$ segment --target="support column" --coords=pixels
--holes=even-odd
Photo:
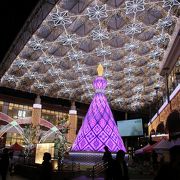
[[[77,112],[74,100],[71,104],[71,109],[69,111],[69,120],[70,124],[69,129],[67,136],[67,141],[73,144],[74,141],[76,137],[77,125]]]
[[[7,114],[8,114],[9,104],[8,102],[3,102],[2,111],[2,113]]]
[[[35,100],[35,103],[33,104],[32,117],[32,124],[34,127],[39,125],[40,124],[41,112],[42,107],[41,102],[41,101],[39,94]]]

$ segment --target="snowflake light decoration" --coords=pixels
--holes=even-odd
[[[128,74],[134,72],[134,70],[137,68],[133,67],[126,67],[128,68],[124,68],[123,72],[126,74]]]
[[[57,76],[64,73],[63,72],[61,69],[52,68],[48,70],[48,73],[52,76]]]
[[[73,91],[71,88],[65,88],[63,91],[62,89],[63,93],[69,93]]]
[[[76,34],[70,34],[66,35],[63,35],[58,38],[60,43],[61,42],[62,42],[64,46],[65,45],[71,45],[79,43],[78,42]]]
[[[90,20],[99,19],[103,18],[108,17],[106,10],[106,4],[100,6],[96,5],[95,7],[87,8],[88,14]]]
[[[125,99],[123,98],[118,98],[113,101],[116,103],[124,103],[125,101]]]
[[[50,16],[50,22],[51,20],[54,24],[54,26],[63,25],[63,26],[67,24],[71,24],[72,22],[69,16],[68,15],[68,11],[59,12],[57,8],[57,11],[55,13],[51,13]]]
[[[111,62],[112,64],[111,60],[105,60],[99,63],[104,67],[106,67],[111,66]]]
[[[10,83],[15,83],[17,81],[17,77],[13,76],[15,75],[10,75],[6,74],[3,78],[3,80],[4,80]]]
[[[23,59],[24,60],[20,59],[18,59],[15,61],[16,62],[12,64],[16,66],[20,69],[23,68],[31,67],[30,61],[29,63],[28,61]]]
[[[131,82],[135,81],[135,77],[131,75],[124,77],[124,79],[125,81],[130,83]]]
[[[104,72],[104,77],[106,77],[107,78],[112,76],[112,72],[107,70]]]
[[[78,78],[80,82],[89,80],[90,78],[90,76],[88,75],[82,75],[82,76]]]
[[[107,89],[106,91],[105,89],[105,94],[110,95],[114,93],[113,89]]]
[[[136,61],[136,55],[131,53],[131,54],[125,57],[125,62],[130,63],[132,63]]]
[[[58,79],[57,81],[56,79],[56,84],[60,85],[64,85],[67,84],[67,81],[62,79]]]
[[[144,89],[143,85],[138,85],[134,87],[133,90],[135,93],[138,93],[143,91]]]
[[[32,85],[38,89],[43,89],[48,87],[48,85],[44,83],[34,83],[34,85]]]
[[[157,61],[152,61],[154,62],[149,62],[147,65],[148,68],[158,68],[159,66],[159,61],[155,62]]]
[[[126,6],[126,14],[135,13],[137,13],[139,11],[143,11],[144,9],[144,0],[130,0],[125,2]]]
[[[150,58],[155,59],[159,57],[162,53],[162,50],[158,49],[154,50],[149,54],[149,56]]]
[[[137,34],[142,32],[143,26],[142,28],[142,23],[134,23],[129,25],[128,25],[122,30],[124,31],[126,35],[132,35]]]
[[[163,7],[175,6],[178,5],[176,6],[180,5],[180,2],[177,0],[163,0]]]
[[[103,29],[99,29],[101,28],[93,30],[92,31],[91,35],[93,39],[94,40],[98,40],[109,39],[109,35],[107,31]]]
[[[73,66],[73,68],[75,69],[75,73],[76,72],[86,71],[87,70],[85,65],[83,64],[78,63],[77,65]]]
[[[130,43],[126,43],[124,47],[124,49],[128,51],[132,51],[138,48],[139,46],[140,45],[136,42],[132,42]]]
[[[41,77],[41,75],[36,72],[28,72],[30,73],[25,73],[24,77],[26,77],[30,79],[31,80],[36,79],[40,79]]]
[[[29,46],[33,48],[34,51],[38,50],[42,50],[48,47],[43,44],[44,39],[43,39],[34,38],[34,40],[30,40],[29,42]]]
[[[44,65],[48,64],[46,65],[52,65],[52,64],[57,62],[52,55],[51,57],[49,56],[41,56],[38,61],[44,64]]]
[[[164,44],[168,38],[168,36],[166,35],[162,34],[160,35],[154,36],[152,40],[152,44],[158,45],[163,44]]]
[[[97,56],[104,56],[112,54],[111,53],[110,46],[106,46],[108,47],[100,47],[96,48],[96,52]]]
[[[166,17],[162,19],[159,19],[158,23],[157,24],[157,29],[168,27],[170,27],[172,25],[173,21],[171,17],[169,16]]]
[[[133,102],[131,105],[131,106],[134,110],[138,108],[140,108],[141,104],[140,102]]]
[[[84,53],[83,55],[82,51],[70,51],[69,53],[68,51],[68,56],[70,60],[78,60],[84,58]]]
[[[141,94],[137,94],[133,96],[132,97],[133,101],[136,101],[141,99],[142,97],[142,95]]]

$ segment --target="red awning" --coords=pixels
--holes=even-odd
[[[21,151],[25,148],[23,147],[16,142],[16,143],[10,146],[9,149],[13,150],[14,151]]]
[[[143,152],[146,153],[151,153],[154,149],[154,147],[158,144],[160,143],[158,142],[154,143],[156,144],[151,145],[146,148],[143,149]]]

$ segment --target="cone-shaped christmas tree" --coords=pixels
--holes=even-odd
[[[108,146],[109,150],[112,152],[116,152],[120,150],[126,151],[122,140],[112,114],[111,110],[109,106],[106,98],[104,94],[104,91],[107,85],[107,83],[106,79],[102,76],[103,72],[103,68],[102,65],[99,65],[97,71],[98,69],[98,77],[94,80],[93,85],[96,90],[95,96],[94,97],[91,103],[88,111],[74,143],[71,150],[74,151],[84,151],[99,152],[103,152],[104,150],[104,146]]]

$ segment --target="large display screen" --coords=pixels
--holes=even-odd
[[[139,136],[143,135],[143,132],[142,119],[130,119],[132,120],[127,120],[117,121],[117,124],[119,132],[122,137],[125,136]]]

